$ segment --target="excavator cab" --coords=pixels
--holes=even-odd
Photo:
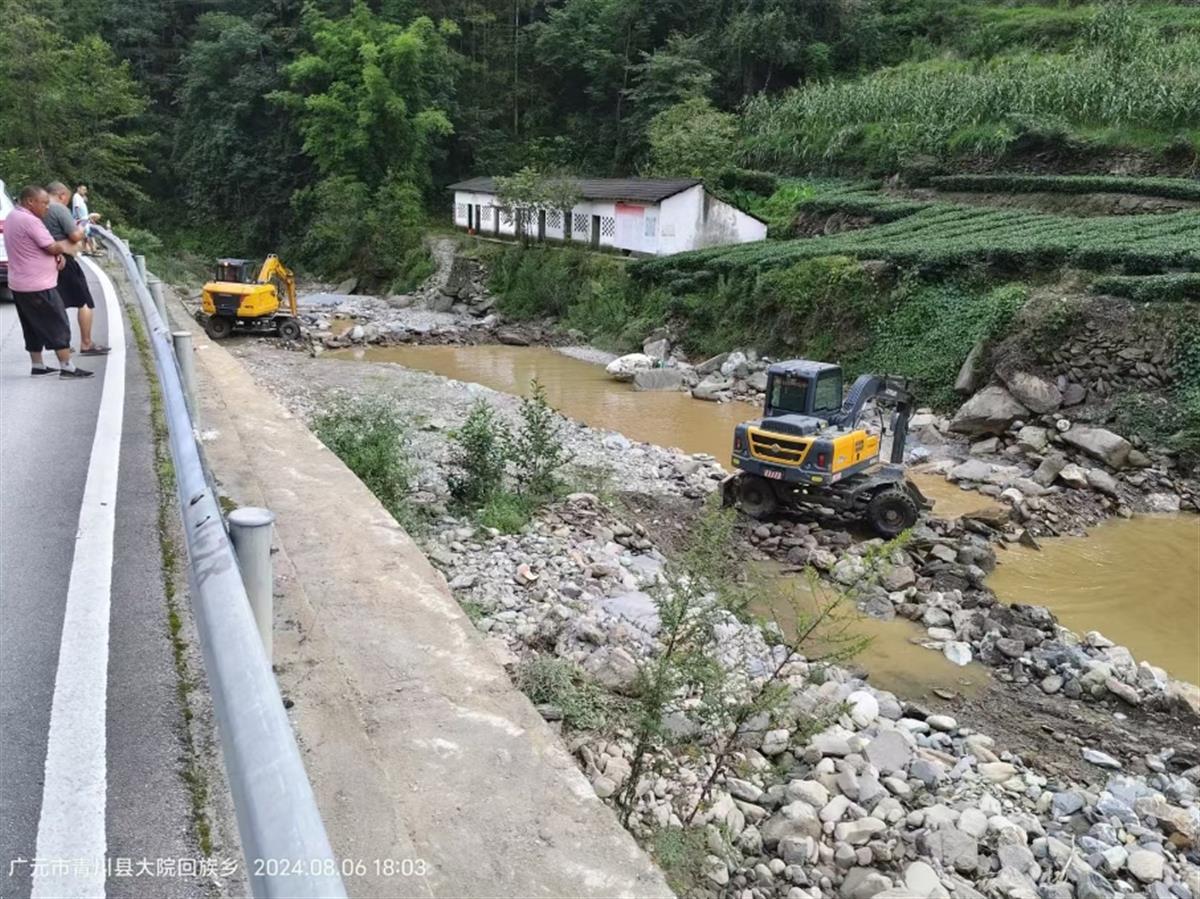
[[[248,259],[222,258],[217,261],[215,279],[205,284],[202,291],[202,309],[206,331],[213,340],[226,338],[237,328],[246,332],[277,335],[288,340],[299,339],[301,332],[297,311],[294,275],[273,253],[267,257],[256,277],[252,277]],[[286,295],[287,307],[284,311],[280,296],[281,291]]]
[[[768,517],[781,507],[815,505],[867,519],[876,532],[889,538],[914,525],[921,509],[932,505],[906,477],[902,463],[912,399],[905,378],[861,374],[843,399],[842,368],[835,364],[805,360],[793,360],[772,364],[768,370],[763,417],[737,425],[734,432],[732,464],[737,471],[722,483],[722,498],[756,518]],[[892,454],[890,463],[881,462],[883,426],[873,430],[859,425],[866,405],[872,401],[876,407],[891,407]]]

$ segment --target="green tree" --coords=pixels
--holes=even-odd
[[[736,116],[716,110],[706,98],[696,97],[674,105],[655,116],[650,122],[649,135],[652,174],[711,178],[728,164],[734,149],[737,131]]]
[[[499,202],[502,208],[513,214],[518,224],[518,231],[523,236],[528,236],[528,228],[538,210],[555,209],[561,211],[567,224],[563,234],[570,236],[570,211],[582,199],[577,181],[569,176],[553,174],[545,176],[529,165],[511,176],[499,176],[496,180]]]
[[[282,69],[289,33],[271,16],[258,16],[253,21],[220,12],[202,16],[195,35],[182,60],[172,162],[189,210],[212,224],[228,222],[241,252],[273,250],[289,222],[291,195],[309,173],[309,164],[300,151],[300,139],[285,110],[266,97],[284,86]]]
[[[402,177],[422,188],[428,187],[430,166],[440,140],[453,132],[449,114],[453,99],[455,55],[446,41],[457,33],[457,26],[445,19],[439,25],[423,15],[404,27],[374,14],[363,0],[355,0],[347,16],[329,19],[314,6],[306,8],[303,27],[312,45],[285,68],[290,88],[273,95],[294,113],[303,141],[303,149],[324,177],[352,177],[374,190],[387,178]]]
[[[135,125],[147,104],[131,75],[129,65],[118,62],[107,44],[95,34],[68,42],[53,21],[36,14],[29,3],[13,2],[0,17],[0,169],[10,185],[53,180],[86,181],[94,187],[96,209],[116,215],[146,198],[137,179],[146,170],[138,157],[148,138]]]

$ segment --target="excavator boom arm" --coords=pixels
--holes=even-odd
[[[895,411],[891,461],[895,463],[902,462],[907,435],[908,421],[911,415],[913,398],[907,379],[899,376],[864,374],[858,377],[850,389],[834,424],[847,429],[855,428],[867,401],[873,399],[882,405],[893,407]]]
[[[268,283],[274,278],[278,278],[283,284],[286,289],[289,312],[293,318],[298,315],[294,273],[284,265],[274,253],[266,257],[257,279],[261,283]]]

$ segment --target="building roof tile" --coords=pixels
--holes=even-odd
[[[649,202],[658,202],[701,183],[700,179],[659,179],[625,178],[599,179],[578,178],[570,180],[576,181],[582,199],[599,200],[629,200]],[[476,177],[448,185],[448,189],[484,193],[497,193],[495,179],[490,177]]]

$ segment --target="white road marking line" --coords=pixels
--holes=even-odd
[[[106,700],[110,599],[116,503],[125,390],[125,338],[121,309],[111,280],[90,259],[81,260],[99,279],[107,312],[109,353],[106,362],[96,428],[81,507],[64,617],[50,722],[36,857],[51,862],[45,874],[35,867],[32,889],[34,899],[66,896],[102,899],[105,894],[106,813]]]

